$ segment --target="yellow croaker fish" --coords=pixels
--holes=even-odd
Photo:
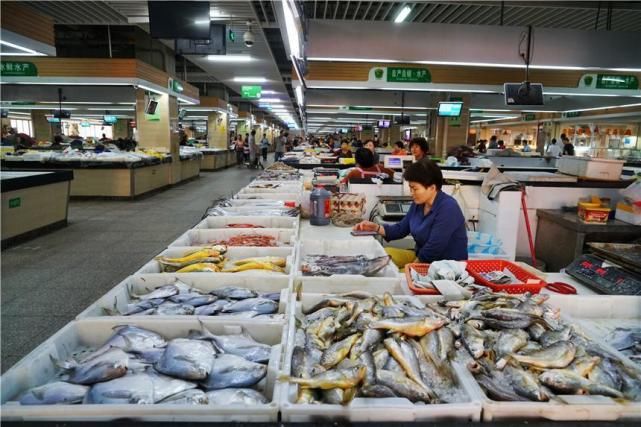
[[[366,373],[366,366],[357,366],[351,368],[326,371],[310,378],[294,378],[286,376],[281,378],[282,380],[297,384],[302,387],[323,389],[326,390],[336,388],[349,389],[360,384],[364,378]]]
[[[232,272],[232,273],[245,271],[252,270],[267,270],[282,273],[286,272],[281,266],[275,265],[271,263],[263,262],[250,262],[245,264],[222,270],[224,272]]]
[[[221,252],[211,249],[203,249],[187,254],[186,256],[175,258],[160,256],[156,257],[156,260],[165,264],[174,265],[180,265],[189,264],[204,258],[220,258]]]
[[[211,263],[195,263],[197,264],[192,264],[178,270],[177,269],[177,273],[203,272],[220,272],[220,268],[217,264]]]
[[[411,337],[421,337],[432,331],[437,329],[443,326],[445,322],[441,319],[425,318],[408,318],[404,319],[383,320],[372,322],[369,327],[376,329],[384,329],[396,332],[400,332]]]
[[[242,259],[234,262],[234,265],[239,266],[244,265],[250,263],[267,263],[275,265],[281,267],[286,267],[286,258],[278,257],[266,256],[264,257],[257,257]]]

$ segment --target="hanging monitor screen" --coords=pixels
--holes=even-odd
[[[105,115],[103,116],[103,120],[105,123],[109,123],[112,124],[117,122],[117,117],[112,115]]]
[[[377,125],[378,128],[389,128],[390,126],[390,120],[378,120]]]
[[[177,39],[204,40],[209,38],[210,34],[210,2],[206,1],[148,1],[150,32],[152,38],[159,39]]]
[[[157,105],[158,107],[158,102],[154,100],[150,100],[145,110],[145,113],[150,115],[154,115],[156,113]]]
[[[438,117],[459,117],[461,113],[463,104],[462,102],[439,102],[438,107]]]
[[[525,82],[521,83],[505,83],[504,85],[505,101],[506,105],[544,105],[543,92],[543,86],[539,83],[534,83]]]
[[[66,110],[55,110],[52,117],[62,119],[67,119],[71,118],[71,114],[70,111]]]
[[[183,55],[226,55],[226,26],[223,24],[216,24],[212,23],[210,26],[210,32],[207,38],[203,40],[176,39],[175,44],[176,53]]]

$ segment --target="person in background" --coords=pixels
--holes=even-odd
[[[467,234],[464,215],[456,200],[441,190],[443,183],[443,176],[441,171],[435,163],[426,159],[412,164],[406,169],[403,175],[404,180],[408,182],[413,202],[407,215],[399,222],[395,224],[383,225],[368,221],[363,221],[354,227],[354,231],[373,231],[380,235],[387,241],[401,239],[411,234],[416,242],[415,251],[395,248],[386,248],[386,252],[391,255],[394,263],[400,268],[411,262],[429,263],[440,260],[454,260],[463,261],[468,259],[467,244]]]
[[[337,154],[338,154],[338,158],[353,158],[353,154],[347,141],[344,141],[342,144],[340,149]]]
[[[289,133],[287,132],[285,132],[285,140],[284,144],[285,148],[285,152],[287,152],[292,151],[293,147],[293,143],[292,142],[289,138]]]
[[[277,139],[275,146],[274,161],[277,162],[283,157],[285,150],[285,145],[286,139],[285,134],[282,130],[280,135]]]
[[[267,155],[270,144],[267,138],[267,134],[264,133],[262,138],[260,142],[260,147],[263,161],[267,162]]]
[[[250,132],[249,139],[248,138],[249,144],[249,162],[251,166],[253,166],[257,164],[258,156],[258,146],[256,142],[256,131],[255,129]]]
[[[404,145],[402,141],[396,141],[394,147],[394,148],[391,154],[400,156],[401,155],[407,155],[407,151],[404,147]]]
[[[557,145],[557,141],[556,138],[553,138],[548,146],[546,153],[547,154],[552,157],[560,157],[561,153],[562,153],[562,149],[558,143]]]
[[[564,155],[573,156],[575,155],[575,148],[574,146],[570,141],[564,133],[562,136],[563,148],[562,154]]]
[[[503,150],[506,148],[505,145],[505,144],[503,140],[499,140],[497,144],[497,148]]]
[[[497,137],[496,135],[492,135],[489,142],[488,149],[498,149]]]
[[[423,158],[427,158],[429,151],[429,147],[426,139],[422,137],[416,137],[411,140],[409,145],[409,149],[411,154],[415,157],[416,161],[422,160]]]
[[[236,156],[237,164],[237,166],[241,166],[243,164],[244,152],[244,145],[242,139],[240,135],[236,135],[235,137],[234,144],[234,148]]]
[[[246,133],[245,136],[243,144],[243,153],[244,161],[245,163],[249,162],[250,155],[249,140],[249,133]]]
[[[50,148],[53,150],[62,150],[63,147],[62,146],[63,138],[59,135],[55,135],[54,138],[53,142]]]
[[[3,135],[2,139],[3,141],[3,145],[17,147],[19,141],[14,128],[9,127],[7,130],[6,134]]]
[[[102,142],[107,141],[110,139],[108,138],[107,138],[105,133],[103,133],[101,138],[98,140]],[[182,142],[182,137],[181,140]],[[186,139],[186,136],[185,137]]]
[[[375,144],[373,140],[369,139],[365,143],[364,147],[371,151],[374,155],[374,160],[375,164],[376,164],[380,163],[380,159],[378,153],[376,152],[376,148]]]
[[[477,148],[478,152],[481,153],[487,153],[487,148],[485,142],[487,141],[483,140],[480,140],[478,145]]]
[[[344,182],[349,182],[355,179],[362,179],[376,177],[382,174],[386,174],[388,178],[392,178],[395,172],[390,169],[385,168],[376,163],[375,163],[373,151],[363,147],[357,150],[355,155],[356,167],[351,170],[344,179]]]
[[[188,144],[188,139],[186,134],[184,133],[182,133],[180,137],[179,144],[181,146],[187,146]],[[101,137],[100,141],[104,141]],[[103,136],[104,138],[104,133]]]
[[[530,152],[532,151],[528,140],[524,140],[524,145],[522,149],[522,152]]]

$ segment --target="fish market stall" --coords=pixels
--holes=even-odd
[[[2,189],[2,248],[6,247],[21,240],[41,234],[46,231],[58,229],[67,225],[68,203],[71,184],[75,176],[72,171],[11,171],[3,170],[0,174]]]
[[[184,181],[195,178],[199,175],[201,167],[201,163],[203,155],[199,150],[191,147],[180,147],[180,181]]]
[[[228,154],[229,150],[224,149],[204,148],[200,148],[200,150],[203,155],[200,166],[201,171],[213,171],[223,169],[236,163],[228,163]]]

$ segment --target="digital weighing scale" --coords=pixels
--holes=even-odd
[[[399,221],[408,213],[412,203],[411,197],[395,196],[379,196],[378,215],[385,221]]]
[[[641,245],[632,244],[588,243],[594,253],[582,255],[573,261],[571,265],[566,268],[566,272],[580,282],[602,294],[615,295],[641,295]]]

